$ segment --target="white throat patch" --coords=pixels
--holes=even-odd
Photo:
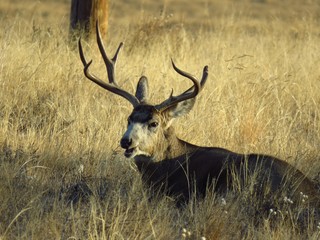
[[[128,158],[133,158],[138,155],[151,156],[152,148],[152,136],[153,138],[152,133],[148,128],[148,124],[138,123],[130,123],[123,137],[124,138],[130,139],[132,142],[130,147],[125,151],[124,155]]]

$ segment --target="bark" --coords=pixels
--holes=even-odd
[[[77,39],[80,35],[87,39],[91,37],[95,32],[95,25],[98,19],[99,21],[99,25],[102,36],[105,38],[107,31],[108,27],[109,7],[109,0],[72,0],[71,4],[70,17],[70,37],[73,39]]]

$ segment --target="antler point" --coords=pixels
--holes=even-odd
[[[174,92],[173,87],[170,95],[170,98],[173,98],[173,90]]]

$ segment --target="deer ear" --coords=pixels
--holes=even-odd
[[[195,103],[196,99],[197,98],[191,98],[193,99],[186,100],[182,102],[180,102],[173,106],[165,110],[165,114],[170,118],[175,118],[186,115],[186,114],[190,112],[190,111],[193,107]]]
[[[141,104],[142,103],[146,103],[148,100],[149,91],[148,84],[148,79],[144,76],[142,76],[139,80],[137,86],[136,92],[135,95]]]

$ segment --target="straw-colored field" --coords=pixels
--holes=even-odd
[[[123,156],[119,141],[126,127],[126,120],[132,106],[121,98],[103,90],[85,79],[76,48],[68,42],[69,0],[19,1],[1,0],[0,5],[0,239],[183,239],[183,227],[187,230],[186,239],[307,239],[318,239],[320,233],[312,219],[300,234],[294,217],[282,219],[281,215],[261,216],[262,224],[254,227],[255,214],[250,207],[254,205],[242,192],[227,195],[224,203],[219,195],[213,194],[197,204],[190,204],[184,209],[177,209],[170,198],[160,197],[150,202],[134,164]],[[111,1],[109,32],[106,40],[107,52],[113,54],[121,40],[125,46],[118,59],[116,77],[120,85],[132,93],[141,74],[148,76],[152,100],[157,103],[169,96],[172,88],[176,94],[189,87],[189,82],[175,73],[170,62],[171,56],[180,68],[199,76],[204,65],[209,65],[209,79],[192,112],[188,116],[175,121],[175,127],[178,137],[199,145],[218,146],[242,153],[256,152],[277,156],[292,164],[318,183],[320,168],[320,3],[315,0],[301,1],[295,0],[235,1],[203,0],[169,0],[157,1],[147,0]],[[94,59],[92,71],[106,80],[105,68],[93,41],[85,44],[86,57]],[[273,218],[278,218],[277,227],[271,227]]]

